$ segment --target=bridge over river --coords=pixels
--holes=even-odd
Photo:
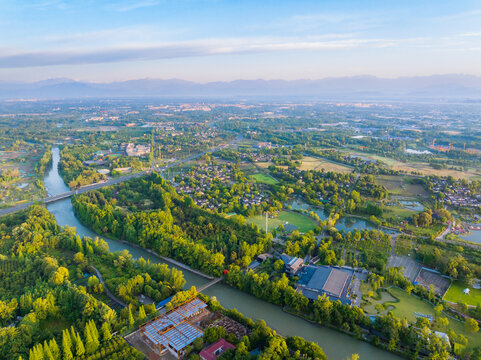
[[[153,171],[157,171],[161,173],[168,169],[203,156],[208,153],[216,151],[220,149],[231,145],[241,140],[242,136],[239,136],[228,144],[224,144],[190,156],[174,162],[170,164],[156,169],[153,165],[152,168],[135,174],[131,174],[115,178],[110,179],[106,181],[84,186],[77,189],[56,194],[37,201],[25,202],[9,208],[0,209],[0,216],[16,212],[26,208],[37,203],[50,204],[70,197],[79,194],[89,191],[113,185],[135,178],[141,177]]]

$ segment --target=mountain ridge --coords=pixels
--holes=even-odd
[[[216,81],[201,83],[174,78],[170,79],[157,79],[149,78],[107,82],[100,82],[78,81],[66,78],[55,78],[33,82],[0,81],[0,99],[31,98],[47,99],[58,98],[125,97],[252,97],[281,97],[285,96],[324,97],[374,96],[389,97],[427,97],[464,98],[481,97],[481,76],[458,74],[447,74],[445,75],[415,76],[394,78],[383,78],[370,75],[361,75],[346,77],[329,77],[314,80],[308,79],[287,80],[277,79],[268,80],[264,79],[247,80],[243,79],[228,81]]]

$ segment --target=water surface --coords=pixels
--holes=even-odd
[[[367,343],[328,328],[316,326],[302,319],[283,312],[280,307],[258,299],[253,296],[223,284],[219,283],[204,291],[207,295],[216,297],[225,308],[235,308],[248,317],[255,319],[264,319],[269,326],[280,334],[286,336],[301,336],[307,340],[315,342],[320,345],[330,360],[344,360],[354,353],[360,354],[360,360],[368,360],[401,359],[397,356],[382,350]],[[75,227],[79,235],[93,237],[98,235],[82,225],[75,216],[70,199],[66,199],[48,205],[47,209],[53,214],[61,227],[66,225]],[[46,188],[50,195],[62,193],[69,190],[58,173],[59,148],[52,148],[53,155],[52,168],[44,179]],[[163,263],[160,259],[144,250],[106,237],[102,237],[108,244],[111,251],[118,251],[126,249],[135,258],[141,257],[152,262]],[[199,286],[208,282],[209,280],[188,271],[182,269],[186,281],[186,287]]]

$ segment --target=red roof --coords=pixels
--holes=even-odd
[[[214,360],[218,357],[225,351],[229,349],[235,349],[236,347],[232,344],[225,340],[225,339],[222,338],[217,341],[203,349],[200,353],[200,357],[205,360]]]

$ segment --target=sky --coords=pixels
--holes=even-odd
[[[35,81],[56,78],[101,82],[146,78],[169,79],[175,78],[199,82],[228,81],[239,79],[317,79],[332,77],[371,75],[388,78],[442,74],[469,74],[481,76],[481,1],[446,0],[320,1],[263,0],[118,0],[0,0],[0,81]]]

